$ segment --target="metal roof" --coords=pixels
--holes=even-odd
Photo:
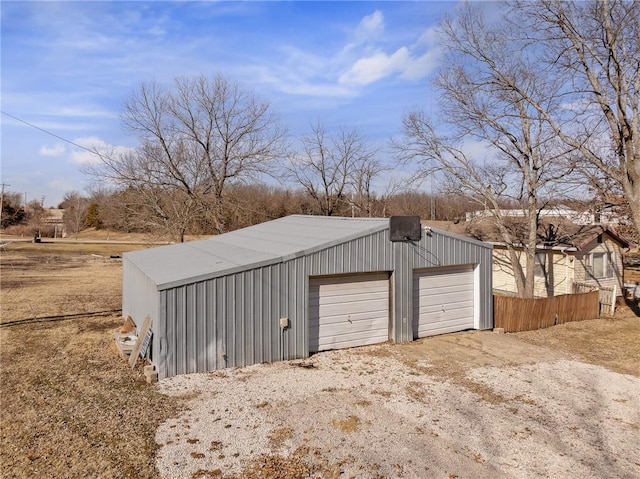
[[[388,218],[354,218],[293,215],[227,233],[207,239],[125,253],[123,257],[146,274],[160,290],[284,261],[311,253],[352,239],[388,228],[389,222]]]

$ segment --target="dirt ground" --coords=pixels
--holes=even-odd
[[[121,324],[117,314],[6,325],[9,321],[119,309],[121,298],[121,261],[109,256],[145,246],[13,243],[0,248],[0,477],[234,477],[247,478],[364,477],[632,477],[640,476],[639,433],[638,378],[640,374],[640,320],[629,308],[620,308],[615,318],[570,323],[539,331],[504,335],[474,332],[442,336],[400,345],[387,345],[314,355],[309,362],[278,363],[210,374],[188,376],[154,386],[145,383],[141,363],[132,371],[115,353],[111,333]],[[558,395],[563,389],[574,394],[569,400]],[[319,441],[326,432],[331,442]]]
[[[261,365],[210,374],[194,374],[162,380],[159,388],[166,394],[192,395],[185,410],[161,424],[155,438],[160,445],[157,463],[162,478],[223,477],[418,478],[554,478],[599,479],[605,477],[637,477],[640,473],[640,454],[636,448],[640,440],[640,381],[636,366],[634,375],[616,373],[604,367],[580,361],[573,352],[524,342],[517,335],[475,331],[428,338],[408,344],[375,346],[320,353],[307,360]],[[634,335],[635,342],[621,344],[638,357],[638,318],[598,320],[597,330]],[[622,358],[605,357],[606,364],[628,365]]]
[[[121,306],[122,267],[120,258],[111,258],[111,255],[120,257],[123,252],[143,248],[144,245],[67,243],[47,242],[36,244],[28,242],[13,242],[0,247],[0,270],[2,278],[0,293],[0,323],[67,314],[120,310]]]

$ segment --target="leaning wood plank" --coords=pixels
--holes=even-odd
[[[143,341],[151,327],[151,323],[152,321],[150,317],[146,316],[142,324],[140,331],[138,331],[138,338],[129,358],[129,365],[132,369],[135,366]]]
[[[614,316],[616,303],[617,295],[617,285],[613,285],[613,287],[611,299],[611,305],[610,314]]]

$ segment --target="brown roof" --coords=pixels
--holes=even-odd
[[[628,248],[636,246],[633,243],[622,236],[611,227],[607,225],[590,225],[581,227],[571,236],[567,238],[579,251],[585,247],[600,235],[607,234],[619,243],[624,248]]]

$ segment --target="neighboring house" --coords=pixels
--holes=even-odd
[[[600,287],[611,287],[615,285],[618,297],[623,294],[623,282],[624,276],[623,263],[624,251],[634,245],[618,234],[611,228],[605,225],[591,225],[577,228],[570,234],[565,234],[557,240],[539,244],[536,251],[535,282],[534,294],[539,297],[545,297],[571,293],[573,282],[587,283]],[[498,242],[494,242],[493,285],[495,290],[507,292],[517,292],[513,271],[506,246]],[[522,254],[522,263],[524,268],[525,258]]]
[[[628,218],[618,216],[611,206],[606,206],[601,208],[596,212],[580,212],[563,205],[555,206],[541,209],[538,214],[540,219],[555,220],[560,219],[565,220],[567,219],[577,225],[593,225],[594,223],[605,224],[618,224],[623,220],[627,220]],[[467,222],[480,219],[494,217],[494,210],[476,210],[478,211],[467,212],[465,219]],[[503,209],[499,210],[501,217],[516,218],[524,218],[527,214],[526,210],[518,209]]]
[[[426,336],[470,329],[489,329],[493,327],[491,272],[492,248],[490,244],[427,227],[418,228],[420,239],[398,239],[391,235],[389,219],[324,217],[293,215],[203,240],[126,253],[123,257],[123,313],[140,325],[147,316],[152,319],[152,338],[149,358],[161,378],[181,374],[305,357],[316,351],[371,344],[387,341],[402,342]]]

